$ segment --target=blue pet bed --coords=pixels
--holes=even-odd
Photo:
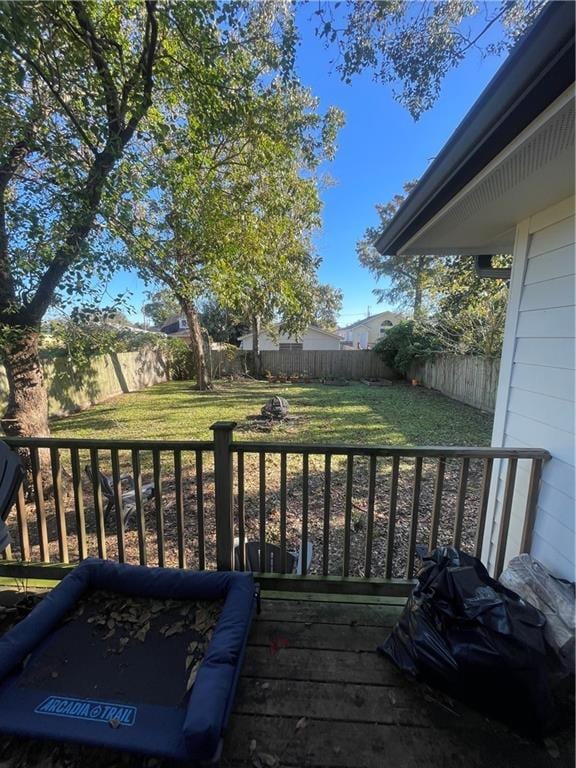
[[[218,760],[223,732],[229,719],[258,593],[250,573],[228,572],[205,573],[117,564],[89,558],[62,580],[23,621],[0,639],[0,731],[34,738],[77,742],[181,760]],[[166,635],[152,631],[125,655],[106,655],[101,640],[94,640],[94,625],[90,623],[89,612],[73,611],[80,601],[89,607],[91,592],[98,590],[128,597],[178,601],[225,601],[190,692],[186,690],[184,659],[187,639],[185,634]]]

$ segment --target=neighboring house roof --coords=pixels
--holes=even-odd
[[[392,315],[392,316],[400,318],[400,314],[390,311],[385,311],[383,312],[374,314],[346,326],[341,327],[337,330],[342,331],[349,330],[353,328],[367,324],[367,322],[379,317],[388,316]]]
[[[574,21],[575,7],[572,2],[549,2],[532,27],[516,46],[399,210],[375,243],[376,248],[383,254],[402,253],[411,239],[548,107],[566,91],[574,81]]]
[[[309,325],[304,332],[305,333],[312,331],[340,340],[341,340],[340,336],[336,333],[330,332],[313,325]],[[250,332],[239,337],[240,340],[251,338],[253,334]],[[267,329],[265,328],[260,329],[260,334],[267,333]],[[273,327],[276,329],[280,329],[280,325],[281,324],[275,324]],[[280,330],[279,330],[279,333],[284,333]],[[290,334],[286,334],[284,335],[290,336]]]
[[[182,315],[180,314],[174,314],[166,319],[165,321],[160,324],[159,328],[162,330],[167,326],[169,326],[179,322]]]

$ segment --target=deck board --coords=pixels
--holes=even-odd
[[[280,598],[263,598],[262,613],[254,621],[220,766],[226,768],[566,768],[573,766],[572,741],[566,733],[554,736],[544,745],[523,739],[510,730],[429,687],[408,681],[387,658],[377,655],[375,648],[387,635],[402,609],[397,598],[334,601],[333,596],[300,595],[298,600],[284,593]],[[174,768],[172,764],[79,747],[5,739],[0,741],[0,764],[9,768],[80,768]],[[2,593],[0,605],[11,605],[14,596]]]
[[[526,740],[496,722],[433,689],[407,680],[388,659],[377,654],[375,647],[385,639],[401,610],[398,601],[371,603],[264,598],[261,615],[254,621],[222,760],[223,768],[381,768],[567,768],[572,762],[567,741],[551,741],[547,747]]]

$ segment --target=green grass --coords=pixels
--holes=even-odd
[[[190,382],[169,382],[135,393],[122,395],[83,412],[52,422],[52,434],[56,437],[119,439],[211,439],[210,424],[222,420],[236,420],[243,429],[236,434],[237,439],[253,439],[273,441],[405,445],[489,445],[493,417],[433,392],[400,383],[381,388],[355,384],[343,387],[320,385],[269,385],[263,382],[248,381],[229,384],[219,383],[215,392],[197,393]],[[246,416],[258,414],[265,400],[276,393],[289,399],[291,414],[305,418],[297,424],[279,426],[270,433],[251,431]]]

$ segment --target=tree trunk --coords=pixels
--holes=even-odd
[[[27,327],[11,342],[7,343],[3,349],[2,354],[9,386],[9,401],[1,422],[3,428],[7,436],[31,437],[49,436],[48,413],[48,398],[44,383],[43,372],[38,352],[39,336],[39,328]]]
[[[252,344],[253,364],[254,376],[259,377],[261,373],[261,363],[259,343],[260,323],[258,316],[252,316],[252,337],[253,335]]]
[[[416,278],[414,298],[413,313],[414,319],[419,320],[422,315],[423,285],[423,278],[426,256],[418,256],[418,266]]]
[[[185,301],[181,301],[182,309],[188,322],[191,345],[193,352],[196,376],[196,389],[203,391],[208,390],[212,388],[209,372],[206,363],[202,334],[202,330],[197,311],[192,303]]]

